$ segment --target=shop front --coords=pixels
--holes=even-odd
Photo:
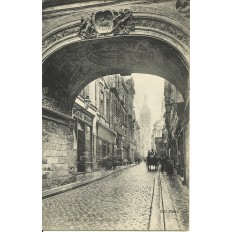
[[[97,142],[96,157],[96,161],[97,165],[96,165],[98,170],[101,169],[106,168],[107,164],[107,161],[110,161],[115,155],[115,150],[114,152],[115,145],[116,133],[112,130],[104,125],[98,122],[97,125]]]
[[[91,115],[88,111],[80,109],[82,110],[76,110],[74,114],[74,118],[76,121],[75,132],[77,144],[77,171],[82,173],[83,172],[89,172],[93,171],[93,154],[92,156],[93,146],[92,132],[93,122],[93,115]]]

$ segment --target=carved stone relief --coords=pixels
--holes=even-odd
[[[146,27],[155,28],[157,29],[165,32],[176,37],[176,38],[184,43],[184,44],[189,45],[189,36],[185,34],[182,30],[170,24],[163,21],[158,20],[154,19],[150,20],[151,19],[139,19],[134,21],[135,25],[135,26],[142,27]]]
[[[131,10],[125,9],[124,10],[114,11],[107,10],[103,11],[99,11],[94,13],[90,13],[86,16],[81,17],[81,21],[79,25],[76,25],[72,27],[66,28],[53,34],[49,36],[43,40],[43,49],[45,49],[56,42],[62,39],[75,36],[82,40],[87,39],[91,39],[109,35],[113,36],[122,34],[125,35],[129,34],[132,31],[136,30],[136,26],[139,27],[154,28],[164,32],[175,37],[182,42],[187,45],[189,45],[189,36],[179,28],[164,21],[156,19],[144,19],[146,18],[137,19],[139,18],[133,19]],[[155,12],[161,14],[166,11],[162,9],[152,8],[153,9],[145,8],[134,8],[132,7],[134,11]]]
[[[186,17],[189,17],[190,15],[190,0],[177,0],[176,3],[176,8],[178,12],[182,15]]]
[[[80,28],[79,26],[75,26],[75,27],[68,28],[58,32],[50,36],[44,40],[43,39],[42,45],[44,49],[45,49],[57,41],[58,41],[63,38],[74,35],[78,35],[79,30],[80,32]]]
[[[154,13],[158,15],[164,16],[168,16],[167,17],[181,22],[184,24],[188,25],[188,21],[181,15],[177,12],[171,11],[171,10],[167,8],[151,7],[146,7],[139,5],[141,6],[135,5],[137,6],[132,6],[131,9],[132,12],[139,12],[150,13]]]

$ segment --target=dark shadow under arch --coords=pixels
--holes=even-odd
[[[163,78],[175,85],[185,99],[188,84],[187,86],[189,75],[188,66],[180,53],[168,43],[153,38],[141,36],[118,36],[120,37],[107,38],[95,40],[84,41],[67,45],[54,53],[45,60],[43,64],[43,84],[44,96],[51,100],[53,105],[56,105],[59,111],[70,112],[76,97],[85,85],[98,78],[106,75],[118,73],[122,75],[129,75],[132,73],[141,73],[152,74]]]

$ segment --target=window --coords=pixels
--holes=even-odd
[[[126,97],[123,93],[123,102],[125,106],[126,98]]]
[[[117,114],[117,118],[121,117],[120,116],[120,106],[118,106],[117,109],[118,110]]]
[[[82,90],[80,94],[83,98],[87,98],[85,97],[89,96],[89,85],[88,85],[86,86],[82,89]]]
[[[110,143],[109,144],[109,152],[112,156],[114,153],[114,145]]]
[[[99,110],[101,115],[104,115],[104,94],[103,90],[100,90],[100,99]]]
[[[116,137],[116,144],[119,148],[120,144],[120,140],[119,137]]]
[[[109,120],[110,110],[109,98],[108,100],[107,98],[106,107],[106,119]]]
[[[102,103],[104,100],[104,93],[102,89],[100,93],[100,99]]]

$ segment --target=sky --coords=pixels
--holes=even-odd
[[[143,103],[145,94],[147,94],[148,105],[149,105],[151,112],[151,123],[154,124],[156,120],[160,120],[161,114],[162,100],[163,102],[164,96],[164,79],[160,77],[154,75],[144,74],[136,74],[138,73],[130,75],[133,77],[135,85],[135,90],[136,92],[134,100],[135,111],[136,115],[136,119],[139,121],[140,110],[141,110]]]

